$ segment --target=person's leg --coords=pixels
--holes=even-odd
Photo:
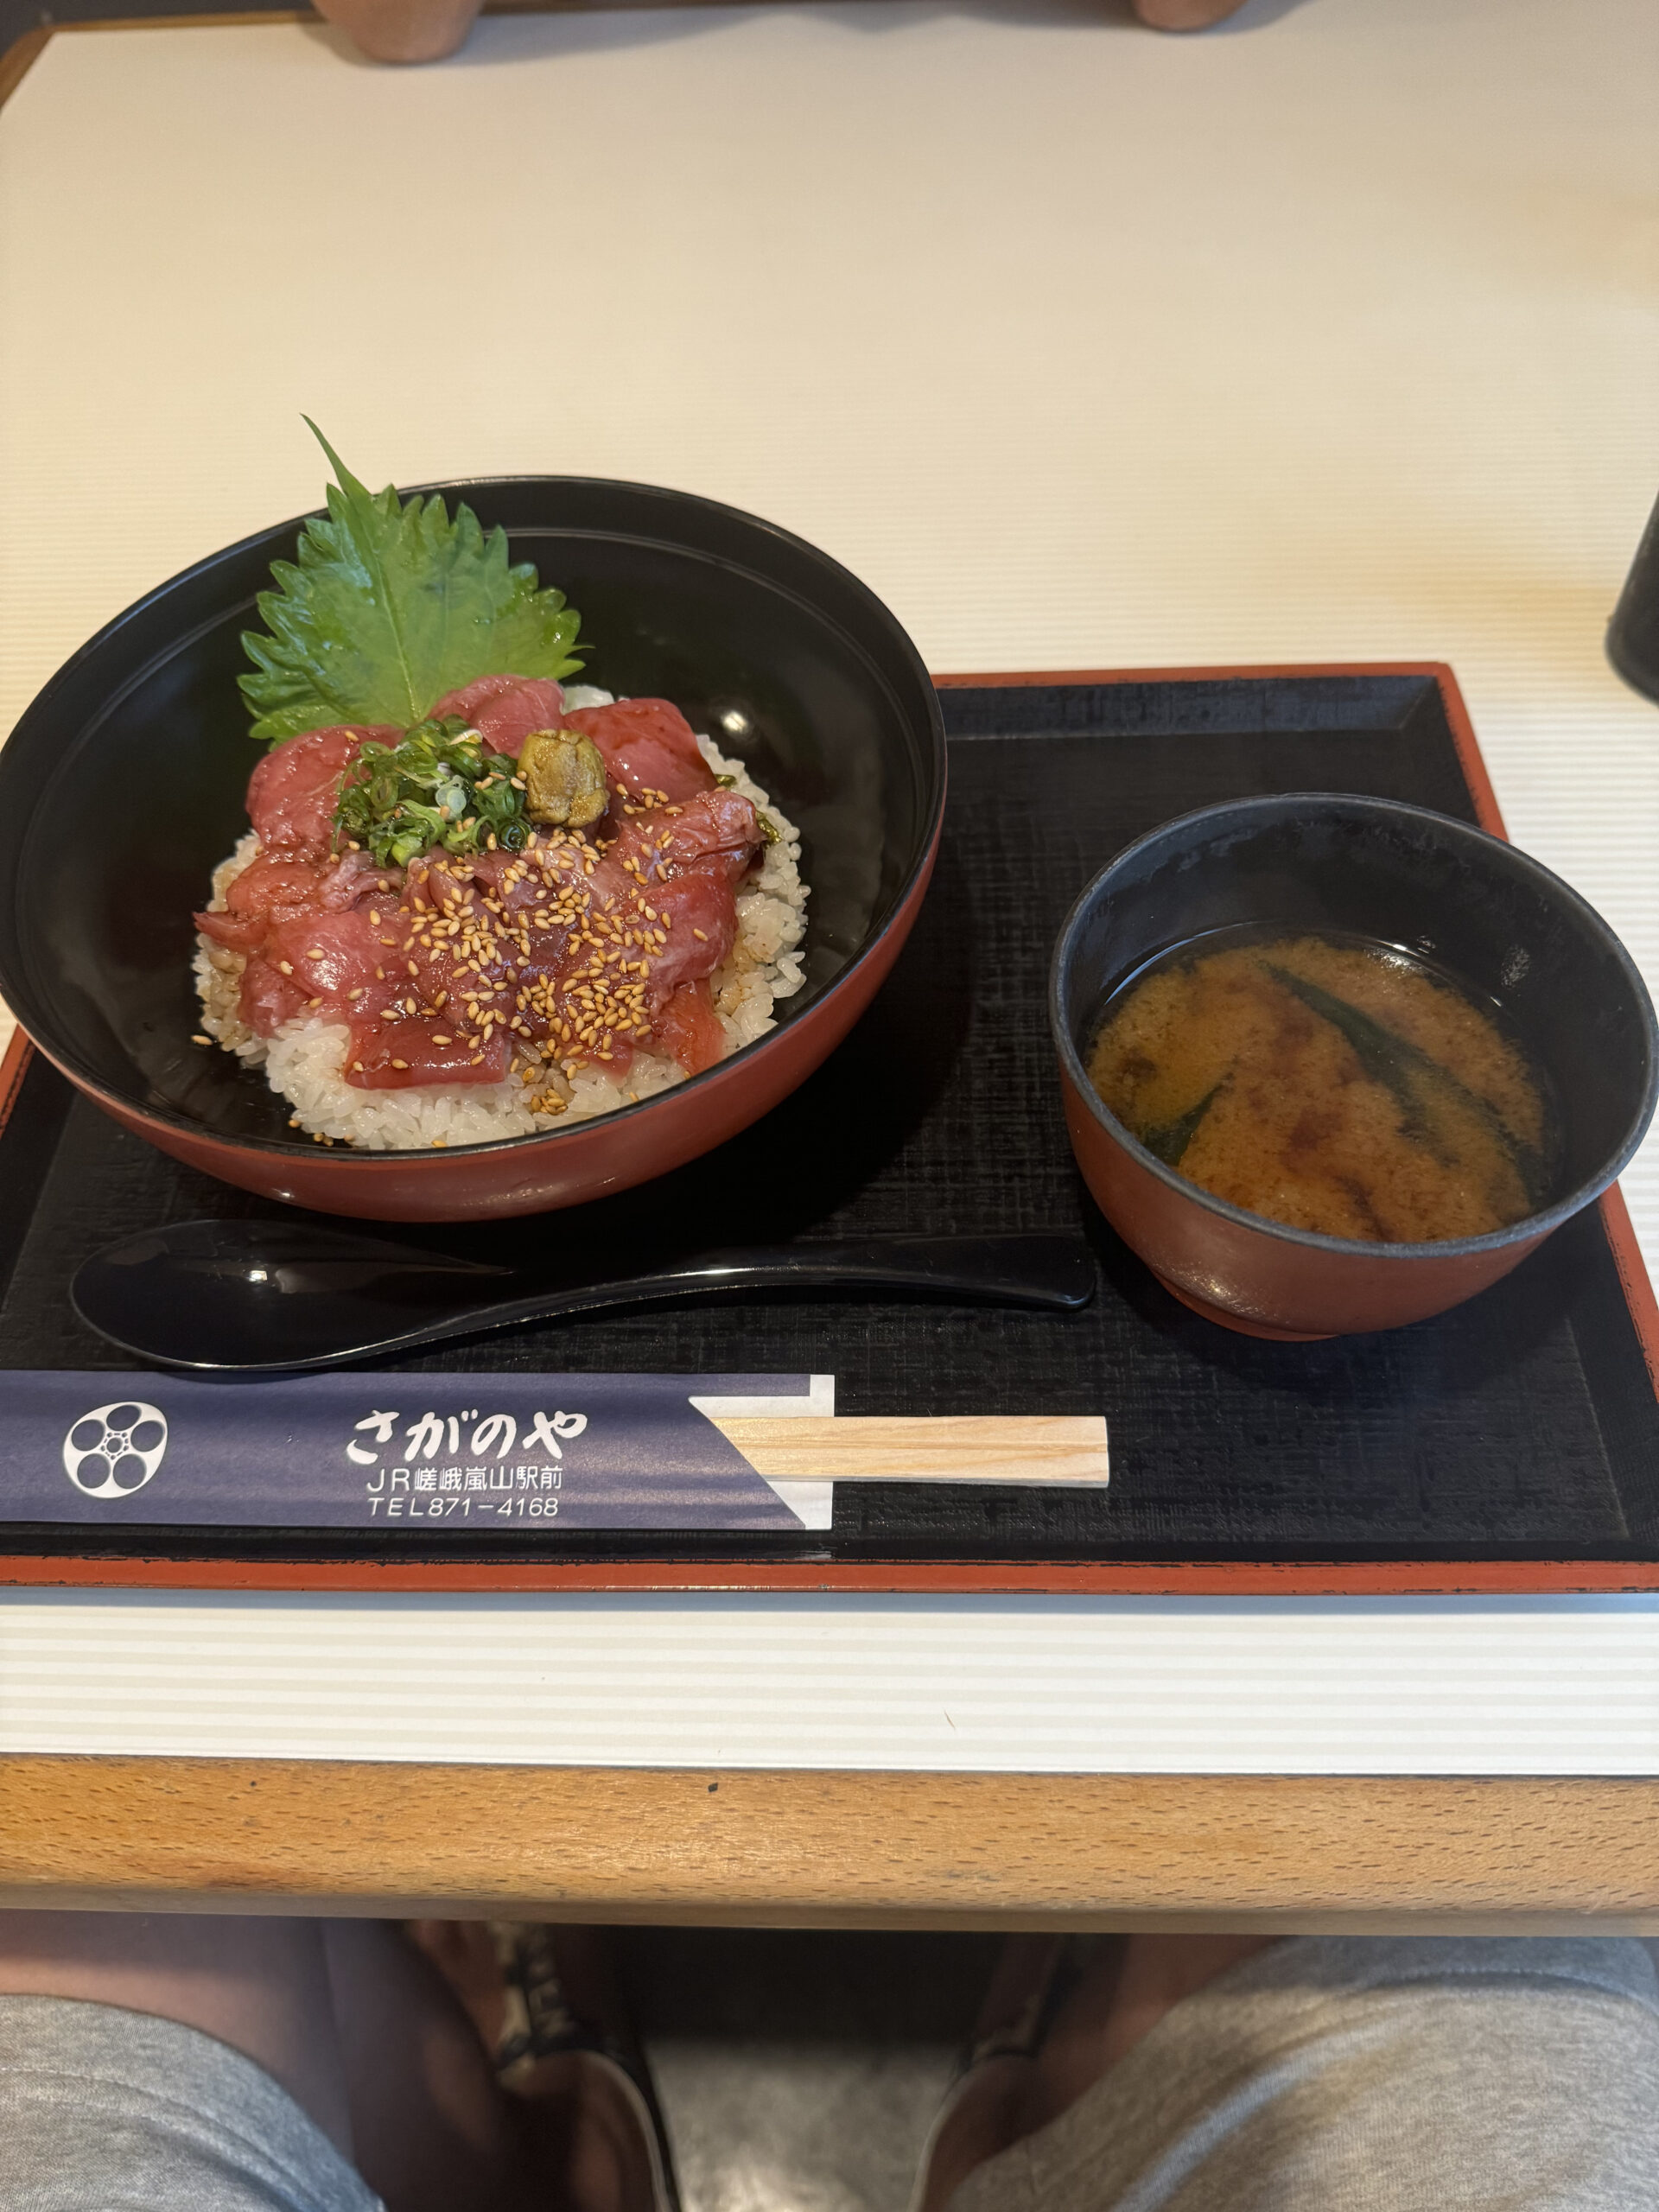
[[[26,1910],[0,1912],[0,1993],[84,2000],[168,2019],[202,2031],[245,2055],[273,2076],[347,2158],[353,2152],[344,2065],[321,1933],[315,1920],[276,1917]]]
[[[1272,1937],[1225,1934],[1179,1935],[1131,1934],[1080,1981],[1058,2014],[1032,2064],[1015,2116],[1016,2133],[1028,2135],[1055,2119],[1142,2039],[1177,2004],[1269,1946]]]
[[[73,2075],[78,2048],[113,2053],[122,2125],[154,2101],[161,2135],[178,2120],[200,2158],[221,2152],[224,2112],[237,2102],[237,2082],[211,2081],[223,2055],[182,2037],[125,2036],[137,2056],[124,2065],[122,2012],[210,2037],[262,2069],[395,2212],[634,2212],[651,2204],[650,2167],[633,2113],[604,2070],[571,2053],[531,2068],[511,2095],[497,2083],[486,2043],[443,1975],[391,1923],[260,1916],[0,1912],[0,2001],[23,1999],[0,2032],[0,2071],[16,2095],[48,2095],[47,2073],[29,2082],[30,2043],[49,2049],[60,2083]],[[264,2123],[282,2132],[282,2099],[264,2107]],[[194,2067],[207,2120],[190,2115]],[[29,2014],[28,1999],[75,2001]],[[258,2101],[257,2077],[240,2087]]]
[[[343,1919],[323,1925],[359,2169],[394,2212],[455,2212],[456,2206],[513,2212],[649,2212],[653,2200],[649,2157],[635,2116],[607,2071],[574,2051],[543,2060],[516,2075],[511,2094],[500,2088],[490,2059],[503,2025],[502,1977],[483,1923],[423,1923],[419,1948],[390,1923]],[[579,1960],[587,1930],[570,1930],[571,1952]]]
[[[919,2212],[942,2212],[956,2189],[976,2168],[1053,2120],[1108,2070],[1179,2000],[1266,1946],[1272,1938],[1228,1935],[1177,1936],[1139,1935],[1101,1939],[1084,1972],[1056,2010],[1037,2047],[1026,2055],[998,2056],[976,2066],[936,2133],[918,2195]],[[996,2036],[1014,2015],[1032,2004],[1060,1961],[1063,1939],[1016,1936],[1005,1945],[982,2008],[975,2039]]]
[[[1608,1939],[1288,1938],[1185,1988],[1214,1961],[1169,1938],[1144,1939],[1138,1963],[1125,1951],[1109,1990],[1080,1991],[1051,2070],[1032,2065],[1021,2117],[1040,2122],[967,2175],[949,2201],[957,2212],[1649,2212],[1659,2200],[1659,1977],[1639,1943]]]
[[[351,1919],[317,1923],[326,1962],[358,2166],[393,2212],[450,2212],[462,2205],[517,2212],[531,2179],[517,2113],[500,2088],[474,2027],[440,1973],[391,1923]]]

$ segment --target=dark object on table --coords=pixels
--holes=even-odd
[[[803,874],[810,888],[802,991],[779,1003],[777,1028],[702,1075],[615,1113],[543,1134],[481,1145],[379,1154],[321,1147],[289,1128],[289,1104],[228,1053],[191,1042],[200,1023],[191,971],[194,922],[210,874],[246,828],[243,792],[256,760],[235,680],[245,664],[239,639],[273,558],[292,554],[298,523],[288,522],[204,561],[118,617],[63,668],[22,716],[0,757],[0,990],[48,1058],[126,1128],[190,1165],[267,1198],[382,1221],[494,1218],[572,1205],[656,1178],[725,1141],[787,1097],[846,1034],[886,976],[918,912],[936,853],[944,795],[944,745],[938,699],[913,647],[887,608],[849,572],[799,539],[744,513],[684,494],[596,480],[524,477],[424,487],[464,500],[581,610],[591,677],[620,694],[665,696],[747,766],[803,832]]]
[[[1627,683],[1653,700],[1659,702],[1659,503],[1656,503],[1608,629],[1605,645],[1610,662]]]
[[[448,1372],[514,1378],[616,1374],[833,1376],[838,1416],[1103,1414],[1110,1427],[1110,1488],[841,1484],[830,1530],[747,1535],[483,1528],[454,1536],[402,1522],[363,1533],[296,1525],[274,1510],[259,1527],[10,1524],[0,1542],[17,1580],[446,1589],[781,1588],[1007,1592],[1419,1592],[1659,1589],[1659,1412],[1643,1344],[1659,1350],[1659,1317],[1616,1191],[1567,1224],[1503,1282],[1440,1318],[1406,1329],[1304,1346],[1247,1339],[1190,1314],[1113,1233],[1082,1193],[1068,1144],[1046,1014],[1046,978],[1055,938],[1080,888],[1127,844],[1191,808],[1265,791],[1338,787],[1408,801],[1496,827],[1490,790],[1449,671],[1388,668],[1219,676],[944,681],[952,795],[935,884],[892,978],[844,1044],[791,1098],[727,1147],[657,1184],[556,1218],[382,1232],[390,1241],[500,1263],[535,1264],[553,1238],[605,1239],[630,1268],[657,1260],[662,1247],[906,1236],[920,1225],[990,1234],[1085,1227],[1104,1281],[1088,1308],[1063,1314],[919,1302],[704,1298],[512,1330],[385,1362],[385,1406],[424,1406]],[[67,1294],[76,1268],[114,1238],[196,1217],[281,1219],[280,1209],[192,1173],[119,1128],[35,1057],[0,1142],[0,1367],[88,1372],[88,1408],[135,1389],[134,1365],[79,1321]]]
[[[1256,1336],[1303,1340],[1399,1326],[1446,1311],[1497,1281],[1618,1178],[1645,1133],[1659,1092],[1659,1035],[1651,1003],[1634,963],[1602,918],[1559,878],[1500,838],[1427,810],[1351,794],[1297,793],[1213,806],[1163,826],[1117,856],[1082,893],[1058,941],[1051,974],[1051,1015],[1072,1145],[1091,1192],[1115,1228],[1182,1302],[1211,1319]],[[1426,957],[1511,1015],[1548,1077],[1561,1122],[1562,1154],[1554,1200],[1508,1227],[1483,1235],[1419,1244],[1363,1242],[1286,1226],[1217,1197],[1148,1151],[1106,1107],[1085,1072],[1084,1059],[1111,992],[1160,951],[1209,932],[1249,924],[1357,936]]]
[[[188,1221],[112,1243],[82,1264],[71,1291],[81,1317],[116,1345],[162,1365],[199,1370],[277,1371],[330,1366],[537,1320],[691,1297],[779,1291],[946,1298],[958,1302],[1076,1311],[1094,1295],[1096,1268],[1081,1235],[879,1238],[685,1254],[625,1275],[582,1280],[580,1255],[566,1255],[556,1276],[543,1263],[515,1268],[431,1252],[293,1219],[272,1222]]]

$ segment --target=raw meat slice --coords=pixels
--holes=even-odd
[[[730,791],[712,790],[678,806],[654,810],[626,817],[608,855],[650,888],[696,868],[717,873],[734,883],[747,872],[763,841],[756,810],[749,799]]]
[[[292,977],[283,976],[262,951],[249,954],[243,971],[238,1003],[241,1018],[256,1034],[268,1037],[284,1023],[304,1012],[305,995]]]
[[[508,675],[489,675],[444,696],[431,710],[433,718],[461,715],[480,731],[487,745],[496,751],[516,757],[524,740],[532,731],[559,728],[564,702],[562,686],[549,679],[534,679]]]
[[[389,726],[338,726],[305,733],[284,742],[265,755],[253,769],[247,791],[247,810],[252,826],[268,853],[287,849],[322,857],[332,851],[334,813],[340,776],[368,738],[395,745],[402,733]]]
[[[498,1084],[507,1078],[512,1058],[512,1043],[505,1033],[497,1033],[479,1053],[452,1032],[442,1030],[426,1019],[410,1018],[400,1021],[360,1019],[352,1023],[352,1041],[347,1060],[347,1080],[359,1088],[372,1090],[409,1088],[441,1084]]]
[[[710,988],[705,978],[679,985],[656,1019],[653,1041],[677,1060],[690,1074],[699,1073],[718,1063],[725,1055],[728,1042],[714,1006]]]
[[[365,1013],[377,1014],[399,994],[404,964],[383,941],[393,931],[372,924],[365,909],[339,912],[315,911],[285,919],[272,928],[265,957],[300,991],[308,1009],[329,1020],[350,1019]]]
[[[610,779],[632,794],[652,791],[671,803],[689,799],[715,789],[715,776],[702,756],[690,725],[677,708],[664,699],[634,698],[606,706],[571,710],[563,716],[563,726],[589,736],[604,758]]]
[[[464,716],[497,754],[515,758],[533,730],[565,728],[591,740],[604,759],[612,796],[607,817],[586,835],[540,825],[520,852],[489,848],[462,857],[436,849],[402,871],[352,844],[336,853],[334,817],[340,784],[369,740],[395,746],[404,733],[389,726],[335,726],[291,739],[260,760],[249,781],[248,812],[259,842],[254,860],[227,886],[223,911],[196,917],[206,938],[244,955],[238,1004],[250,1027],[266,1038],[295,1019],[347,1027],[346,1081],[369,1091],[499,1084],[512,1076],[565,1090],[559,1077],[592,1065],[622,1078],[640,1050],[672,1056],[690,1074],[712,1067],[731,1047],[711,985],[740,933],[734,890],[762,851],[763,829],[752,802],[716,780],[683,714],[664,699],[636,699],[564,713],[563,687],[549,680],[498,673],[445,695],[432,712]],[[540,1115],[559,1101],[531,1099]]]
[[[263,944],[273,922],[307,907],[315,900],[325,869],[318,862],[290,851],[270,855],[260,855],[236,876],[226,890],[225,912],[201,912],[194,916],[199,929],[218,943],[238,951],[251,952]]]
[[[680,984],[709,976],[728,957],[736,938],[737,923],[734,897],[729,882],[720,873],[693,869],[645,894],[649,909],[667,930],[666,942],[650,957],[649,1002],[654,1014]]]

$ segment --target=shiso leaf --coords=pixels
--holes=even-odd
[[[316,426],[305,417],[339,480],[327,489],[327,514],[308,518],[300,536],[297,563],[273,562],[274,589],[260,594],[257,606],[270,633],[244,632],[242,643],[256,670],[238,680],[254,716],[251,735],[272,745],[308,730],[338,724],[391,724],[403,730],[420,722],[440,697],[486,673],[558,678],[575,671],[579,617],[556,588],[542,589],[533,564],[510,564],[505,531],[485,533],[472,510],[459,502],[452,521],[441,496],[401,501],[393,486],[372,495],[345,467]]]

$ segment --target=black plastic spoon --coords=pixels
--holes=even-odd
[[[1081,1236],[1053,1234],[974,1236],[906,1236],[713,1251],[670,1259],[644,1271],[601,1281],[479,1262],[302,1223],[191,1220],[107,1245],[80,1267],[71,1288],[80,1317],[116,1345],[157,1364],[200,1371],[283,1371],[323,1367],[536,1319],[719,1292],[784,1291],[864,1292],[1065,1311],[1086,1306],[1096,1287],[1094,1258]]]

